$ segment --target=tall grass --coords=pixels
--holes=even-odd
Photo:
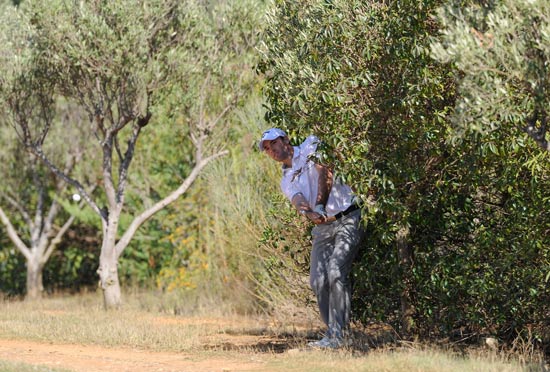
[[[230,156],[209,166],[204,175],[201,186],[209,196],[202,222],[201,235],[212,269],[208,278],[209,289],[221,294],[224,301],[234,301],[236,307],[244,311],[267,310],[271,312],[283,311],[287,314],[299,312],[302,316],[311,317],[313,313],[296,300],[310,294],[306,277],[296,270],[291,251],[283,254],[273,245],[265,244],[267,230],[288,230],[293,234],[296,226],[273,226],[281,223],[275,216],[292,212],[285,203],[279,189],[280,175],[280,166],[258,151],[258,140],[265,129],[264,114],[261,98],[257,97],[249,102],[247,106],[238,111],[236,120],[241,124],[231,131],[233,139],[228,139]],[[281,269],[273,273],[273,267]]]

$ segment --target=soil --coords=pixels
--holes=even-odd
[[[212,371],[226,372],[235,371],[252,371],[261,369],[263,362],[259,360],[254,360],[252,354],[239,360],[217,357],[201,360],[190,353],[162,352],[156,352],[132,349],[116,348],[107,348],[98,346],[42,343],[38,342],[21,340],[0,340],[0,360],[23,363],[61,369],[66,369],[77,372],[131,372]]]

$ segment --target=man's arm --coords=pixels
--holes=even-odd
[[[321,205],[325,206],[328,200],[329,195],[331,191],[333,182],[333,173],[331,169],[326,166],[319,164],[314,164],[317,170],[319,175],[318,180],[318,190],[316,200],[316,205],[322,204]]]
[[[292,197],[291,204],[297,209],[300,214],[304,215],[310,219],[310,220],[316,224],[324,223],[326,220],[325,216],[314,211],[310,207],[308,202],[302,193],[298,193]]]

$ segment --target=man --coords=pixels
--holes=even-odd
[[[362,232],[360,224],[361,216],[360,209],[355,202],[355,198],[350,187],[333,179],[332,170],[319,163],[316,152],[319,141],[315,136],[310,136],[299,146],[292,146],[285,132],[275,127],[264,132],[259,143],[259,148],[275,161],[282,163],[282,172],[281,189],[299,213],[306,217],[316,225],[312,231],[313,246],[310,259],[310,285],[316,295],[321,317],[327,328],[325,336],[321,340],[308,344],[313,347],[326,348],[338,348],[345,345],[345,335],[349,326],[351,301],[351,290],[348,278],[361,238]]]

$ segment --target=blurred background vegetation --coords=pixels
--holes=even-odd
[[[550,215],[549,151],[539,144],[545,137],[550,81],[547,71],[550,60],[550,9],[546,1],[382,1],[334,0],[276,1],[245,0],[227,3],[256,10],[243,31],[255,36],[250,49],[242,51],[242,68],[256,74],[256,80],[246,101],[228,117],[224,142],[230,155],[211,164],[186,194],[142,226],[120,260],[119,274],[126,289],[142,288],[178,296],[186,300],[230,303],[239,313],[261,311],[295,317],[314,308],[307,281],[310,226],[294,212],[278,190],[280,173],[278,166],[257,151],[257,140],[265,127],[280,126],[297,142],[313,132],[324,141],[325,158],[365,201],[364,218],[368,234],[353,271],[355,320],[361,322],[381,321],[391,324],[402,336],[472,342],[491,335],[511,343],[519,336],[548,351],[550,344]],[[64,213],[78,216],[44,269],[44,289],[48,293],[96,290],[98,257],[101,241],[91,211],[76,211],[67,199]],[[127,198],[127,211],[140,210],[146,195],[154,200],[176,187],[193,148],[179,142],[168,120],[146,133],[136,153],[135,165],[142,172],[134,177]],[[3,226],[0,230],[0,290],[6,297],[25,295],[25,259],[12,245]],[[6,145],[0,149],[2,162],[9,163]],[[200,1],[206,8],[225,1]],[[24,228],[12,209],[14,226]],[[538,138],[524,128],[531,122]],[[0,10],[12,6],[12,2],[2,1]],[[2,132],[11,129],[2,121]],[[168,119],[171,112],[158,112]]]

